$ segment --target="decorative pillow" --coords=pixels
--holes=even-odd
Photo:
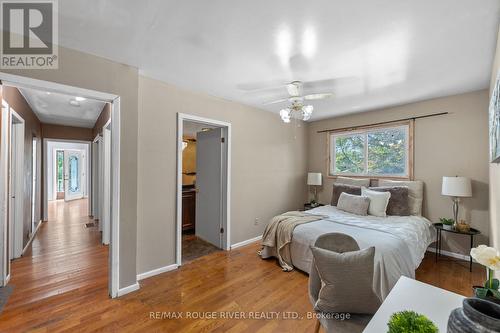
[[[368,211],[369,214],[380,217],[386,217],[386,212],[389,200],[391,196],[391,192],[382,192],[374,191],[370,190],[365,187],[361,187],[361,195],[370,198],[370,203]]]
[[[409,200],[410,214],[413,215],[418,215],[418,216],[422,215],[423,190],[424,185],[422,181],[399,181],[380,179],[378,185],[379,186],[388,186],[392,187],[399,186],[407,186],[409,190]]]
[[[370,199],[367,197],[357,195],[353,195],[343,192],[340,196],[338,201],[337,208],[339,209],[353,214],[365,216],[367,215],[370,203]]]
[[[333,184],[333,190],[331,204],[333,206],[337,206],[338,201],[340,196],[342,193],[346,193],[356,195],[361,195],[361,188],[360,186],[356,186],[340,184]]]
[[[368,178],[353,178],[338,176],[336,179],[335,183],[337,184],[341,184],[355,186],[362,186],[369,187],[370,185],[370,179]]]
[[[383,192],[390,192],[391,194],[387,208],[386,215],[399,216],[409,216],[410,214],[409,199],[408,195],[409,191],[407,186],[398,186],[396,187],[371,187],[368,189]]]
[[[330,313],[348,313],[371,314],[375,313],[381,304],[381,301],[373,290],[373,282],[374,260],[375,248],[372,247],[358,251],[339,253],[311,246],[311,250],[314,258],[314,263],[321,281],[322,286],[319,292],[318,299],[314,306],[314,310]]]

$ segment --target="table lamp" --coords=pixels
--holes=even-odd
[[[453,203],[454,227],[455,229],[457,226],[458,220],[459,202],[461,197],[472,197],[471,180],[466,177],[459,177],[457,176],[453,177],[449,177],[445,176],[442,180],[442,195],[448,196],[452,197]]]
[[[311,201],[311,205],[316,204],[317,204],[318,200],[317,195],[317,188],[322,185],[322,174],[320,173],[310,173],[312,172],[308,173],[307,181],[307,185],[312,186],[314,190],[314,199],[315,200]]]

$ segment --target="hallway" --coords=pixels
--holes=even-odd
[[[44,311],[51,311],[52,317],[44,317],[46,321],[54,321],[54,307],[63,308],[65,303],[64,298],[92,297],[97,300],[96,293],[108,298],[108,247],[102,245],[100,233],[97,227],[86,228],[85,224],[93,221],[88,215],[88,199],[82,199],[68,202],[61,200],[49,202],[49,220],[41,225],[36,236],[24,256],[12,262],[12,274],[10,284],[14,289],[1,316],[0,329],[3,332],[14,327],[3,327],[2,323],[23,312],[23,316],[9,322],[19,324],[28,321],[27,313],[38,313],[37,318],[43,318]]]

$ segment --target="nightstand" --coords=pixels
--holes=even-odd
[[[324,206],[324,204],[317,204],[316,206],[312,207],[310,203],[305,203],[304,206],[304,211],[305,211],[315,208],[322,206]]]
[[[444,232],[449,232],[457,234],[466,235],[470,237],[470,248],[471,250],[473,246],[474,236],[479,234],[482,233],[478,230],[473,228],[470,228],[469,232],[461,232],[455,229],[444,229],[442,223],[435,223],[433,224],[436,229],[437,233],[436,234],[436,263],[438,259],[438,258],[441,254],[441,244],[442,246],[441,238],[441,234],[444,230]],[[472,258],[469,253],[469,267],[471,273],[472,271]]]

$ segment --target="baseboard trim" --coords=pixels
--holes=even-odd
[[[241,242],[236,243],[232,245],[231,244],[231,249],[235,249],[252,243],[259,241],[262,239],[262,236],[258,236]]]
[[[170,271],[177,269],[179,267],[177,264],[173,264],[171,265],[170,265],[162,267],[149,271],[143,273],[137,274],[137,280],[139,281],[156,275]]]
[[[137,281],[136,283],[131,285],[124,288],[119,289],[117,293],[117,297],[119,297],[137,290],[141,287]]]
[[[26,245],[23,249],[21,255],[21,256],[25,256],[24,255],[28,248],[31,244],[35,237],[41,225],[47,221],[40,220],[35,230],[32,234]]]
[[[443,250],[441,250],[441,255],[463,260],[468,261],[470,260],[470,256],[466,255],[459,253]],[[431,247],[427,248],[428,253],[429,252],[435,253],[436,251],[436,249],[434,247]],[[474,260],[473,258],[473,262],[477,262]]]

